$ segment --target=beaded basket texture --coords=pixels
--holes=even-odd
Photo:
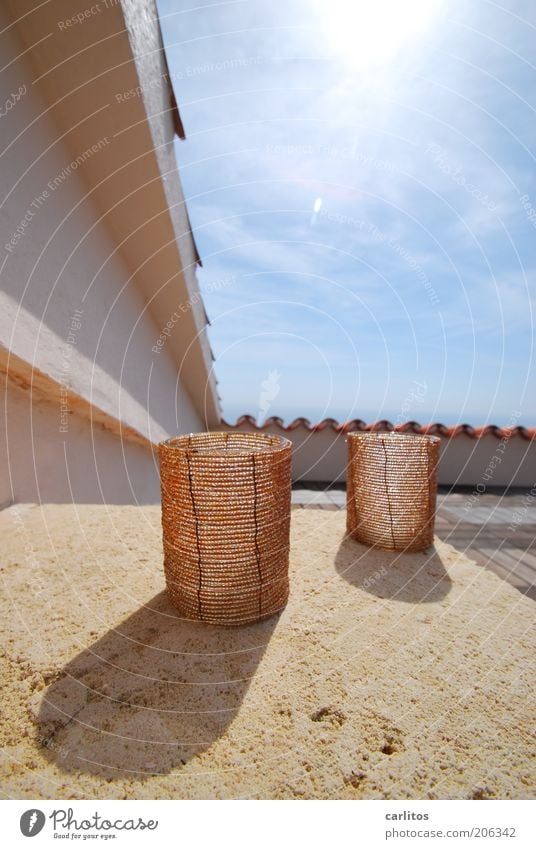
[[[362,543],[383,548],[410,551],[421,551],[433,543],[440,438],[434,436],[390,433],[350,433],[347,437],[348,454],[347,477],[347,532]]]
[[[173,603],[183,617],[221,625],[242,625],[263,619],[281,610],[287,602],[289,589],[288,576],[292,443],[284,438],[268,434],[229,432],[207,432],[175,437],[159,445],[161,483],[164,566],[167,589]]]

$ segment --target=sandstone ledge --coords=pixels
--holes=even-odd
[[[3,797],[34,798],[533,798],[536,779],[534,752],[534,602],[437,539],[435,550],[420,556],[374,551],[344,538],[344,512],[298,510],[292,514],[291,601],[281,616],[244,629],[220,629],[178,620],[164,593],[159,508],[76,505],[20,506],[1,512],[0,527],[4,541],[2,635],[3,708],[1,735],[1,785]]]

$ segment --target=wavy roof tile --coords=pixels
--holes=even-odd
[[[536,439],[536,428],[526,428],[522,426],[500,428],[495,425],[478,426],[474,427],[468,424],[461,424],[453,426],[447,426],[441,423],[423,425],[413,420],[396,426],[387,420],[382,420],[372,423],[367,423],[362,420],[356,419],[341,424],[332,418],[326,418],[315,424],[311,424],[309,420],[303,417],[298,417],[286,426],[282,418],[275,416],[268,418],[262,425],[258,425],[255,418],[250,415],[246,414],[239,417],[234,425],[222,420],[223,425],[230,428],[238,428],[246,425],[257,430],[265,430],[275,426],[286,432],[290,432],[302,427],[311,432],[316,432],[331,428],[334,432],[345,433],[352,431],[386,432],[391,431],[420,434],[429,434],[452,438],[463,435],[476,439],[491,435],[501,439],[519,436],[529,441]]]

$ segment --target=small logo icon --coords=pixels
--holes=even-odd
[[[20,828],[23,835],[29,837],[36,836],[42,829],[46,820],[45,815],[41,810],[35,809],[30,809],[23,813],[20,819]]]

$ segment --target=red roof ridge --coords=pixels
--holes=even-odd
[[[373,432],[386,432],[393,431],[403,433],[428,434],[452,438],[463,435],[476,439],[491,435],[499,439],[509,439],[514,436],[519,436],[529,441],[536,440],[536,428],[527,428],[523,426],[501,427],[492,424],[474,427],[466,423],[449,426],[442,423],[432,423],[424,426],[415,421],[393,424],[385,419],[370,423],[357,419],[339,423],[336,419],[328,417],[313,425],[306,417],[297,417],[286,426],[282,417],[273,416],[266,419],[262,425],[257,424],[256,418],[249,414],[244,414],[237,419],[234,425],[229,423],[222,419],[220,424],[229,428],[239,428],[245,425],[255,429],[264,431],[272,427],[277,427],[286,432],[291,432],[302,426],[310,432],[318,432],[330,427],[334,432],[347,433],[352,431]]]

